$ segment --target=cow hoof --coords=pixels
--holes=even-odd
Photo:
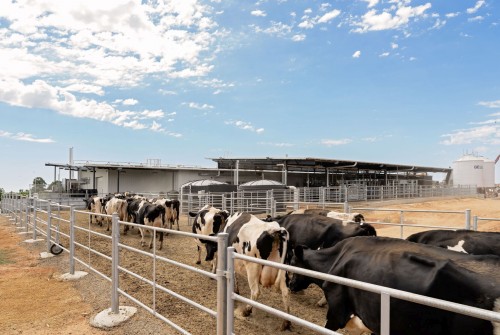
[[[280,328],[281,331],[290,330],[291,330],[291,322],[287,320],[284,320]]]
[[[245,308],[242,313],[242,316],[247,317],[251,315],[252,313],[252,308]]]
[[[197,265],[201,264],[201,261],[197,261],[196,264],[199,264]]]

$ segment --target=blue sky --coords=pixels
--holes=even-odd
[[[494,160],[500,152],[500,10],[498,2],[470,0],[458,1],[364,0],[318,1],[306,0],[232,1],[215,0],[133,1],[72,0],[0,1],[0,186],[6,190],[26,189],[35,177],[41,176],[49,183],[53,181],[53,168],[44,166],[46,162],[68,163],[70,146],[77,161],[124,162],[145,163],[147,159],[161,159],[161,163],[215,167],[212,157],[317,157],[447,167],[467,152],[474,152]],[[500,171],[497,167],[496,182],[500,183]]]

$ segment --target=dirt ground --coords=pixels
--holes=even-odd
[[[61,281],[58,276],[69,271],[69,260],[67,252],[55,257],[41,260],[40,251],[46,251],[46,242],[27,243],[23,240],[31,238],[32,234],[27,235],[4,216],[0,216],[0,334],[149,334],[178,334],[178,332],[128,299],[120,296],[120,305],[137,306],[139,311],[129,321],[115,328],[104,330],[90,327],[89,319],[110,306],[110,283],[78,262],[75,270],[90,272],[87,276],[77,281]],[[166,289],[185,295],[212,310],[216,309],[215,281],[164,262],[153,262],[152,257],[122,249],[120,253],[120,265],[137,273],[144,279],[153,280]],[[215,319],[166,293],[159,288],[153,289],[145,282],[122,271],[120,275],[120,288],[160,314],[179,324],[192,334],[215,334]],[[378,204],[379,209],[390,208],[395,209],[452,211],[470,209],[473,215],[492,218],[500,218],[500,199],[454,199],[404,204]],[[320,325],[325,323],[326,309],[315,305],[323,293],[316,287],[311,287],[302,294],[291,295],[291,313]],[[256,309],[250,317],[244,319],[238,311],[242,306],[238,306],[235,316],[235,334],[260,334],[277,333],[280,320]],[[157,254],[188,265],[195,265],[196,249],[193,239],[177,235],[165,236],[164,248]],[[464,227],[464,214],[436,213],[428,214],[404,212],[404,222],[416,225],[424,225]],[[110,245],[109,232],[93,223],[89,224],[84,214],[78,214],[77,219],[81,227],[90,228],[104,235],[93,235],[77,230],[77,241],[82,245],[90,246],[105,255],[110,255]],[[76,247],[77,258],[87,263],[106,276],[110,276],[110,261],[81,247]],[[401,212],[359,210],[369,222],[401,222]],[[279,309],[282,307],[280,293],[265,290],[258,300]],[[374,224],[380,236],[401,237],[401,228]],[[122,236],[121,243],[140,249],[138,232],[134,228],[126,236]],[[500,222],[480,221],[479,231],[500,231]],[[313,334],[307,329],[294,325],[289,334]],[[250,292],[242,279],[240,287],[241,295],[248,297]],[[406,238],[409,234],[425,228],[405,228],[402,235]],[[186,218],[181,218],[181,230],[190,231]],[[66,236],[60,235],[62,246],[68,245]],[[66,221],[59,222],[61,232],[65,232]],[[206,262],[199,267],[209,271],[210,265]]]

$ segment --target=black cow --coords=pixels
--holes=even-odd
[[[340,242],[335,247],[319,250],[313,250],[297,247],[292,261],[292,265],[330,274],[445,300],[489,310],[500,310],[500,257],[492,255],[469,255],[398,239],[378,237],[353,237]],[[391,299],[390,322],[391,334],[420,335],[441,335],[446,334],[465,335],[494,334],[494,326],[491,322],[396,299]],[[329,305],[326,328],[336,330],[344,327],[351,321],[358,318],[375,334],[379,334],[380,326],[380,295],[329,282],[321,284]],[[304,289],[311,282],[311,278],[294,274],[290,283],[290,290]]]
[[[189,215],[194,218],[192,228],[192,232],[195,234],[209,236],[214,236],[223,231],[229,214],[226,210],[220,210],[211,206],[207,205],[198,211],[199,212],[190,211]],[[205,240],[200,238],[201,239],[195,239],[197,246],[198,257],[196,263],[197,264],[201,264],[201,249],[204,245],[207,253],[206,256],[205,261],[212,261],[212,272],[215,273],[216,269],[216,259],[217,243],[215,242]]]
[[[467,230],[458,230],[454,231],[446,230],[430,230],[410,235],[407,239],[408,241],[432,245],[451,250],[478,255],[491,254],[500,256],[500,232],[483,232]]]
[[[138,215],[138,223],[142,225],[147,225],[156,227],[160,228],[164,228],[165,224],[165,208],[162,206],[149,203],[145,203],[139,210]],[[158,249],[161,250],[163,245],[163,232],[159,231],[159,240],[160,244]],[[144,234],[145,236],[144,228],[138,228],[141,233],[141,246],[144,246]],[[157,231],[153,231],[151,235],[150,243],[149,248],[151,249],[153,246],[153,241]]]
[[[342,220],[314,214],[298,214],[294,215],[287,215],[276,221],[290,233],[290,245],[293,247],[299,245],[305,245],[314,249],[331,247],[340,241],[346,238],[356,236],[376,236],[376,231],[374,227],[368,224],[360,224],[352,222],[344,224]]]

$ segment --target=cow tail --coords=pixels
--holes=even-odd
[[[288,247],[289,235],[288,231],[284,228],[282,228],[277,232],[279,235],[279,241],[280,263],[285,265],[285,261],[287,256]],[[280,287],[280,283],[283,281],[287,281],[286,277],[287,273],[288,272],[282,269],[279,269],[277,275],[277,279],[275,282],[275,286],[277,289]]]

